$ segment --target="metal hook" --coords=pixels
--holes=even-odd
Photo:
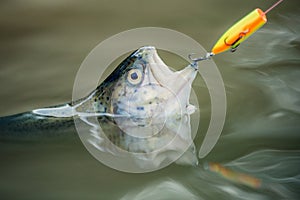
[[[237,48],[240,44],[240,42],[239,44],[240,40],[244,38],[249,31],[249,29],[248,29],[244,31],[239,33],[239,35],[237,39],[231,44],[227,43],[227,41],[225,41],[229,38],[227,36],[224,40],[224,44],[231,47],[231,52],[235,52]]]
[[[192,56],[196,54],[194,53],[192,53],[188,55],[188,58],[192,61],[191,66],[194,66],[192,67],[197,68],[197,64],[199,61],[206,60],[210,59],[214,54],[210,52],[211,53],[207,53],[204,57],[193,58]]]

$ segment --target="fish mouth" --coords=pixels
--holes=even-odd
[[[148,63],[151,70],[151,71],[157,80],[158,82],[163,77],[171,77],[174,72],[170,70],[170,69],[162,60],[159,56],[155,47],[153,46],[145,46],[138,49],[138,50],[135,54],[135,56],[140,57]]]
[[[190,87],[197,74],[197,70],[190,65],[179,71],[172,71],[169,66],[166,65],[160,57],[157,52],[156,48],[152,46],[145,46],[141,48],[136,52],[146,61],[146,62],[150,72],[159,85],[170,89],[176,94],[178,94],[183,90],[187,89],[187,87]]]

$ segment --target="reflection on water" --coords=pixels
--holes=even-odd
[[[300,180],[299,172],[300,156],[300,151],[261,150],[260,150],[232,161],[226,164],[226,167],[249,174],[255,174],[258,178],[262,180],[262,184],[258,187],[251,188],[231,182],[211,172],[200,169],[190,169],[191,174],[186,176],[184,181],[176,179],[163,178],[159,180],[138,188],[130,192],[123,197],[122,200],[133,199],[143,200],[158,199],[242,199],[258,199],[297,199]]]
[[[202,164],[198,167],[173,165],[153,173],[136,175],[123,173],[107,168],[91,157],[82,145],[78,138],[68,141],[46,141],[21,143],[1,142],[0,149],[0,195],[4,199],[160,199],[296,199],[300,196],[299,167],[300,162],[299,111],[299,27],[299,14],[293,7],[297,8],[297,1],[286,1],[269,15],[269,23],[261,30],[240,46],[235,54],[226,53],[215,58],[225,81],[228,100],[227,122],[221,137],[213,151],[200,163],[213,162],[220,163],[232,170],[259,178],[263,182],[260,188],[252,188],[229,180],[216,173],[204,169]],[[210,46],[219,35],[223,31],[235,20],[251,10],[253,5],[262,3],[258,1],[243,2],[237,14],[223,8],[241,4],[239,0],[232,0],[224,7],[221,0],[203,2],[202,6],[191,8],[184,2],[177,1],[167,6],[158,6],[159,2],[151,4],[148,9],[136,9],[137,4],[120,5],[104,1],[95,6],[82,5],[78,2],[70,5],[63,1],[42,4],[37,1],[29,1],[26,5],[17,1],[2,1],[1,16],[1,66],[0,70],[1,94],[1,115],[5,115],[69,101],[74,77],[80,63],[90,49],[107,36],[129,28],[140,26],[162,26],[179,30],[193,37],[205,46]],[[198,148],[201,144],[210,114],[209,103],[205,86],[199,78],[193,85],[198,94],[201,111],[201,124],[195,143]],[[132,13],[135,17],[129,17],[128,12]],[[177,66],[169,60],[171,66]],[[152,13],[157,9],[157,14]]]
[[[156,182],[151,184],[145,188],[140,188],[139,191],[135,192],[131,192],[125,195],[121,200],[136,200],[165,199],[169,199],[171,198],[176,200],[177,198],[178,200],[185,199],[189,199],[194,200],[201,199],[195,194],[186,187],[181,184],[180,183],[173,180],[161,180],[163,181]]]

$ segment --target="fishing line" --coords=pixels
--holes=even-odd
[[[268,9],[263,13],[266,14],[274,8],[284,0],[280,0],[274,4]]]

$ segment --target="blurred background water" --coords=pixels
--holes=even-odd
[[[300,84],[299,80],[300,50],[300,4],[298,0],[285,1],[268,15],[269,22],[260,30],[239,47],[238,52],[218,55],[214,59],[222,74],[225,83],[228,101],[228,109],[225,127],[221,137],[213,151],[199,163],[210,161],[221,163],[234,170],[252,175],[262,180],[262,187],[253,188],[231,182],[214,173],[195,167],[172,165],[162,170],[146,174],[129,174],[116,171],[106,167],[92,157],[85,149],[77,137],[74,141],[7,142],[0,142],[0,199],[168,199],[299,199],[300,193],[300,124]],[[264,10],[275,2],[270,0],[229,1],[209,0],[124,1],[106,0],[95,1],[47,0],[42,1],[34,0],[1,0],[0,5],[0,116],[7,115],[71,101],[72,89],[75,76],[80,64],[91,49],[103,40],[114,34],[132,28],[150,26],[170,28],[188,35],[209,49],[223,32],[238,19],[258,6]],[[199,149],[207,127],[210,114],[210,105],[207,89],[199,76],[193,87],[198,94],[201,111],[201,123],[195,142]],[[171,66],[182,68],[182,66],[162,52],[161,57]]]

